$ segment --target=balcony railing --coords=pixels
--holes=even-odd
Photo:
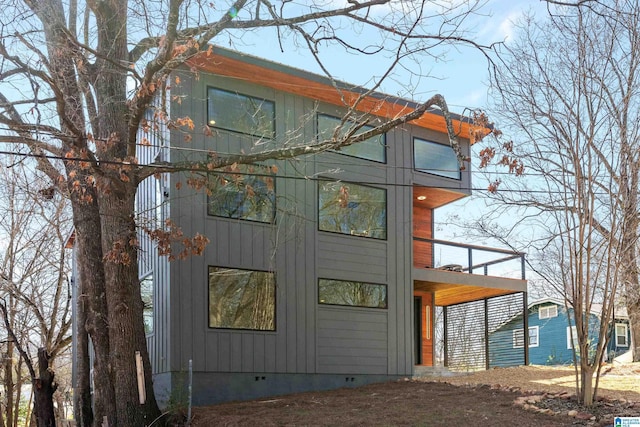
[[[422,251],[431,252],[431,264],[422,267],[477,274],[525,280],[525,253],[510,250],[458,243],[441,240],[414,237],[414,243],[422,247]]]

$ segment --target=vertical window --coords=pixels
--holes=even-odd
[[[578,338],[576,326],[571,326],[567,327],[567,349],[572,349],[575,348],[573,347],[578,345]]]
[[[271,101],[255,97],[215,88],[208,88],[208,116],[207,121],[210,126],[255,136],[261,138],[273,139],[275,135],[275,103]]]
[[[377,308],[387,308],[387,289],[386,285],[374,284],[350,281],[346,281],[325,279],[319,279],[318,300],[319,304],[338,305]]]
[[[225,168],[221,173],[210,173],[208,183],[208,215],[269,223],[273,222],[275,214],[275,176],[272,168],[260,165],[241,165],[235,164]]]
[[[628,325],[624,323],[615,323],[615,342],[617,347],[629,347],[628,338]]]
[[[414,167],[417,171],[424,172],[448,178],[461,179],[459,159],[450,145],[441,144],[417,138],[414,138]]]
[[[143,306],[143,317],[145,333],[149,334],[153,333],[154,329],[154,315],[153,294],[154,286],[153,275],[148,275],[140,281],[140,290]]]
[[[387,223],[386,190],[378,188],[343,182],[321,182],[318,184],[319,210],[318,218],[319,224],[319,230],[379,239],[387,239]]]
[[[516,329],[512,331],[513,339],[513,348],[524,348],[524,329]],[[539,326],[528,327],[529,335],[529,347],[539,347]]]
[[[240,329],[270,331],[275,330],[275,277],[274,273],[258,271],[213,267],[209,267],[209,327],[214,328]]]
[[[337,152],[348,155],[378,162],[386,163],[386,153],[385,136],[381,134],[363,141],[341,148]],[[337,137],[343,136],[352,130],[355,123],[348,121],[343,122],[338,118],[322,114],[317,114],[317,120],[318,138],[321,140],[330,139],[334,136],[336,129],[340,128]],[[364,125],[354,134],[358,134],[373,129],[373,127]]]
[[[558,306],[556,305],[550,305],[546,306],[543,306],[539,307],[539,319],[545,319],[550,318],[557,317],[558,313]]]

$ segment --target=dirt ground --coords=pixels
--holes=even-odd
[[[574,399],[575,390],[572,368],[526,367],[496,369],[457,376],[406,380],[331,391],[303,393],[245,402],[229,403],[194,409],[193,427],[216,426],[446,426],[505,426],[516,425],[520,427],[585,426],[611,426],[614,416],[640,416],[640,364],[604,367],[598,402],[590,408],[582,408]]]

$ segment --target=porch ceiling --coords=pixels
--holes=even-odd
[[[425,187],[417,185],[413,187],[414,203],[422,207],[431,208],[437,208],[467,196],[467,193],[445,189],[429,187]]]
[[[434,293],[434,303],[438,306],[446,306],[514,293],[515,292],[527,292],[527,281],[523,280],[447,271],[435,269],[422,269],[414,268],[414,289]]]

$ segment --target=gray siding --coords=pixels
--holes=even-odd
[[[306,374],[332,373],[410,375],[412,371],[412,321],[413,285],[411,281],[412,257],[412,184],[452,186],[450,180],[414,173],[408,165],[412,165],[412,126],[387,133],[387,165],[334,153],[277,162],[279,172],[276,181],[277,213],[274,225],[207,216],[205,192],[186,188],[184,175],[172,175],[169,188],[172,219],[180,225],[186,236],[201,232],[212,241],[202,256],[193,256],[161,267],[170,277],[171,288],[158,293],[158,316],[163,316],[163,328],[170,324],[170,334],[162,336],[163,344],[152,343],[159,355],[153,366],[175,372],[184,372],[191,358],[195,372]],[[217,129],[215,137],[207,138],[199,134],[206,121],[206,87],[213,86],[273,100],[276,104],[276,140],[264,144],[260,148],[299,141],[312,141],[315,136],[315,110],[336,115],[335,109],[295,95],[281,93],[247,82],[202,73],[197,81],[185,72],[180,87],[174,85],[172,96],[180,96],[182,103],[172,103],[172,118],[189,116],[196,126],[193,142],[184,144],[181,132],[172,133],[172,160],[206,158],[207,153],[253,152],[253,138]],[[276,331],[267,332],[213,329],[208,327],[208,266],[274,271],[276,276]],[[317,231],[317,183],[314,176],[330,177],[385,188],[387,192],[387,240],[378,240]],[[388,309],[319,306],[317,300],[318,277],[387,284]],[[446,142],[442,135],[419,130],[420,137]],[[468,188],[465,179],[453,184]],[[178,182],[184,184],[181,190],[175,189]]]
[[[317,336],[318,354],[318,373],[371,374],[388,374],[388,363],[387,314],[386,310],[340,307],[323,307],[318,309],[318,332]]]

